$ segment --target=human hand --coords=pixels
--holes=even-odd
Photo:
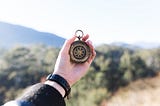
[[[87,35],[83,37],[82,40],[86,42],[89,46],[91,50],[91,55],[89,59],[84,63],[79,64],[71,62],[70,60],[69,51],[71,45],[74,41],[76,38],[76,36],[75,36],[70,39],[66,41],[61,50],[59,54],[56,62],[55,67],[53,74],[57,74],[61,76],[65,79],[67,80],[67,81],[70,85],[71,86],[83,77],[87,72],[87,69],[88,71],[90,65],[94,59],[96,55],[96,53],[93,46],[91,41],[87,40],[89,37],[89,35]]]

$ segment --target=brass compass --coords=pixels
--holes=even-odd
[[[86,42],[82,41],[82,38],[84,34],[82,30],[78,30],[75,32],[75,36],[79,39],[75,41],[71,44],[70,51],[69,52],[71,61],[75,63],[83,63],[87,61],[90,56],[91,52],[90,48]]]

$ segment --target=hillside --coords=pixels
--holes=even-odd
[[[43,44],[56,47],[61,47],[63,44],[65,40],[65,39],[54,34],[43,32],[37,31],[33,29],[18,25],[9,24],[9,23],[0,22],[0,47],[10,47],[18,44],[22,45],[35,44]]]
[[[110,106],[159,106],[160,104],[160,73],[156,77],[144,79],[141,79],[129,84],[127,87],[119,89],[115,95],[109,100],[104,102],[103,103],[101,106],[107,106],[105,105]]]
[[[97,54],[95,59],[93,63],[90,67],[87,75],[72,88],[72,99],[67,102],[67,106],[100,106],[100,105],[104,99],[112,97],[113,101],[117,96],[121,99],[122,103],[124,100],[121,96],[125,95],[125,93],[130,92],[131,88],[141,88],[141,85],[146,83],[143,82],[139,85],[135,85],[130,88],[124,90],[126,92],[123,92],[118,95],[120,91],[119,90],[120,88],[125,87],[136,81],[141,81],[141,79],[150,79],[156,76],[160,69],[159,65],[160,61],[159,49],[147,50],[141,50],[135,51],[125,48],[114,46],[106,45],[102,45],[96,48]],[[33,84],[38,82],[54,70],[54,65],[58,55],[59,49],[53,47],[41,45],[35,45],[30,47],[28,46],[17,46],[12,48],[6,49],[0,49],[0,79],[1,83],[0,84],[0,106],[7,101],[12,100],[16,97],[27,87]],[[142,91],[135,91],[131,96],[132,97],[137,94],[135,92],[139,92],[140,95]],[[159,84],[159,82],[154,81],[150,84],[154,83]],[[116,103],[118,102],[113,102],[106,100],[110,103]],[[136,101],[133,97],[131,100]],[[114,106],[113,104],[109,106]],[[125,100],[127,102],[129,100]],[[155,90],[157,89],[152,88]],[[143,85],[142,88],[143,91]]]

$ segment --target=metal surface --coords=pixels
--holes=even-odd
[[[73,42],[71,45],[70,50],[69,52],[71,61],[75,63],[83,63],[87,61],[90,56],[91,52],[90,54],[90,48],[87,43],[81,40],[81,39],[83,36],[83,31],[81,30],[77,30],[75,33],[76,37],[77,35],[78,40]],[[78,34],[78,32],[80,33],[82,34]]]

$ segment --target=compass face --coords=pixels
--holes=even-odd
[[[84,42],[79,40],[80,41],[77,41],[73,42],[70,48],[69,54],[70,54],[71,61],[75,62],[76,63],[83,63],[87,61],[90,55],[90,49],[88,45]]]

